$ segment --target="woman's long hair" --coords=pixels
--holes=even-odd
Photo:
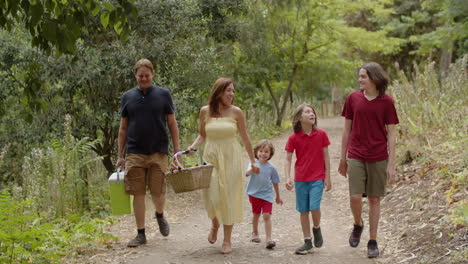
[[[234,81],[232,79],[224,77],[219,77],[215,82],[212,87],[212,88],[208,103],[209,109],[210,117],[215,117],[220,115],[219,110],[219,101],[223,93],[230,84],[234,85]],[[234,103],[234,97],[233,100],[231,103]]]

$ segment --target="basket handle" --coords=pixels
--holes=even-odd
[[[173,160],[176,162],[178,170],[181,170],[183,167],[183,165],[181,165],[177,157],[180,155],[185,154],[187,154],[191,152],[188,150],[184,150],[182,151],[176,152],[173,156]],[[192,149],[192,151],[196,152],[198,150],[196,149]]]

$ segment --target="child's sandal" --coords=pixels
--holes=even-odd
[[[250,241],[254,243],[260,243],[261,241],[258,235],[259,234],[257,234],[253,232],[252,235],[252,237]]]
[[[208,236],[208,241],[210,244],[214,244],[217,240],[217,234],[219,227],[211,227],[210,232]]]
[[[221,253],[224,254],[228,254],[232,252],[232,250],[231,243],[229,242],[223,242],[222,247]]]

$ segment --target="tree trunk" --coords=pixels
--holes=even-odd
[[[268,80],[267,81],[266,79],[265,84],[269,92],[272,99],[276,114],[277,119],[278,121],[278,117],[279,119],[281,115],[279,105],[278,99],[276,97],[273,92],[273,90]],[[277,125],[277,122],[276,123]]]
[[[299,64],[294,64],[292,70],[291,75],[289,79],[288,87],[284,95],[284,99],[282,103],[281,109],[276,121],[276,126],[280,126],[282,125],[282,121],[286,107],[288,100],[289,95],[292,93],[292,89],[296,73],[297,73],[298,65]]]
[[[103,158],[102,162],[106,169],[108,173],[107,177],[108,176],[111,175],[114,171],[115,169],[114,164],[111,159],[110,156],[111,155],[107,155]]]
[[[449,68],[452,58],[453,51],[450,44],[446,44],[444,48],[442,48],[441,53],[440,63],[439,74],[441,80],[445,77]]]
[[[86,172],[85,169],[87,168],[83,168],[80,170],[80,174],[85,176],[83,179],[84,187],[83,185],[83,190],[81,191],[82,199],[81,203],[82,211],[85,212],[90,212],[90,206],[89,187],[89,172]]]

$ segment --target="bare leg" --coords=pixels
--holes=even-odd
[[[370,196],[369,198],[368,196],[369,206],[369,226],[370,238],[376,240],[379,220],[380,214],[380,197],[378,196]]]
[[[313,223],[313,226],[316,227],[320,225],[321,213],[321,211],[319,210],[311,210]]]
[[[210,244],[214,244],[216,242],[217,238],[217,234],[219,226],[219,222],[217,218],[215,216],[212,220],[212,226],[209,233],[208,237],[208,241]]]
[[[355,194],[350,196],[350,205],[352,213],[354,218],[355,224],[360,225],[362,225],[361,218],[362,220],[362,194]]]
[[[134,213],[136,221],[137,229],[141,229],[145,228],[145,195],[143,194],[139,195],[134,195],[133,204],[134,209]]]
[[[232,232],[233,228],[233,225],[223,225],[224,237],[223,242],[222,249],[221,253],[226,254],[228,254],[232,252],[231,241]]]
[[[218,227],[219,229],[219,222],[217,218],[215,216],[212,220],[212,227],[217,229]]]
[[[300,213],[300,217],[301,225],[304,237],[311,237],[311,232],[309,216],[309,212],[305,212],[307,213]]]
[[[151,195],[154,206],[156,210],[156,212],[161,213],[165,212],[164,211],[165,199],[165,194],[153,195],[153,194]]]
[[[263,216],[264,221],[265,225],[266,242],[269,242],[271,240],[272,228],[271,218],[271,214],[268,213],[264,213]]]
[[[258,226],[259,222],[260,214],[254,214],[252,220],[253,231],[252,231],[253,233],[258,235],[259,234],[258,230]]]

